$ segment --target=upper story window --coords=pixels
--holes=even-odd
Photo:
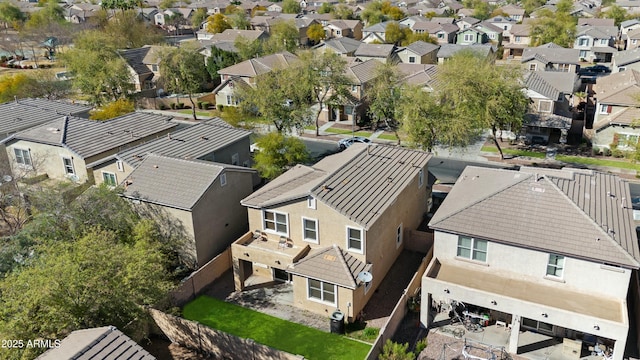
[[[409,59],[409,63],[415,63],[416,61],[416,57],[412,56],[410,56]]]
[[[264,230],[273,232],[284,235],[288,235],[288,218],[287,214],[273,211],[271,210],[263,210],[263,216],[264,220],[263,225]]]
[[[529,70],[532,71],[536,71],[537,69],[537,65],[536,63],[533,63],[529,64]]]
[[[157,64],[152,64],[151,67],[152,67],[152,71],[154,72],[158,72],[159,70],[159,68]]]
[[[32,163],[29,150],[17,148],[14,148],[14,152],[16,157],[16,162],[19,164],[26,166],[32,166]]]
[[[550,276],[562,278],[563,274],[564,265],[565,257],[560,255],[550,254],[549,256],[546,273],[547,276]]]
[[[515,43],[520,43],[522,41],[522,37],[520,36],[515,36],[515,40],[514,38]]]
[[[304,218],[303,216],[302,220],[303,228],[303,240],[311,242],[318,244],[318,223],[316,219]]]
[[[611,112],[611,106],[606,104],[601,104],[599,109],[599,113],[602,114],[607,114]]]
[[[308,196],[307,200],[307,204],[308,208],[316,210],[316,198],[313,196]]]
[[[357,252],[362,253],[364,248],[363,245],[363,233],[362,229],[347,227],[347,249],[353,251]]]
[[[474,34],[464,34],[464,41],[467,42],[471,42],[475,41],[475,37]]]
[[[65,172],[66,175],[75,175],[75,172],[72,159],[67,157],[63,157],[62,159]]]
[[[538,110],[539,112],[548,113],[552,112],[553,108],[553,102],[549,100],[540,100],[538,104]]]
[[[464,258],[483,262],[487,262],[487,249],[488,241],[464,236],[459,236],[457,250],[457,256]]]
[[[607,45],[608,43],[608,39],[601,39],[600,41],[601,45]]]
[[[589,44],[589,39],[587,38],[582,38],[578,39],[578,42],[579,46],[588,46]]]
[[[231,164],[234,165],[238,165],[240,164],[239,155],[238,153],[234,153],[231,158]]]
[[[115,186],[117,185],[117,181],[116,174],[111,172],[104,172],[103,170],[102,175],[103,179],[103,183],[109,186]]]
[[[445,34],[443,33],[437,33],[437,38],[439,39],[443,39],[445,38]]]

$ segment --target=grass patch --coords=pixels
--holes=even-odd
[[[513,149],[504,148],[506,149],[502,149],[504,154],[508,154],[509,155],[527,157],[538,158],[542,159],[546,158],[546,153],[544,153],[533,151]],[[480,151],[487,152],[498,153],[498,148],[491,146],[483,146]]]
[[[378,139],[389,140],[397,141],[398,139],[395,135],[387,134],[382,134],[378,136]]]
[[[376,339],[379,333],[380,329],[372,327],[366,327],[366,323],[358,322],[346,324],[345,329],[346,335],[352,338],[371,343]]]
[[[339,360],[364,359],[372,346],[339,335],[325,332],[287,321],[206,296],[201,296],[185,306],[183,310],[183,318],[197,321],[207,326],[244,338],[250,338],[259,343],[294,354],[302,355],[308,359],[334,359]],[[327,318],[327,327],[330,322]]]
[[[212,114],[208,111],[196,111],[196,116],[203,117],[210,117],[211,115]],[[176,110],[174,111],[182,114],[192,115],[192,110],[190,109],[183,109],[179,110]]]
[[[555,160],[571,163],[600,166],[612,167],[624,169],[629,169],[633,170],[640,171],[640,165],[628,161],[622,160],[612,160],[596,158],[584,157],[561,155],[557,155]]]
[[[339,134],[351,134],[352,132],[352,130],[337,128],[330,127],[323,131],[330,133]]]

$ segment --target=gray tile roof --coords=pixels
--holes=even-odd
[[[398,24],[401,28],[405,28],[408,26],[401,24],[400,25],[397,21],[391,20],[375,24],[367,27],[362,30],[364,32],[371,32],[382,33],[386,32],[386,28],[389,24],[394,23],[398,23]]]
[[[509,33],[513,36],[529,36],[531,32],[531,28],[530,25],[526,24],[514,24],[511,28]]]
[[[218,73],[221,74],[234,76],[253,77],[269,72],[277,68],[283,68],[287,67],[298,60],[297,56],[286,51],[280,53],[272,54],[257,58],[247,60],[219,70]]]
[[[523,125],[528,126],[533,126],[537,127],[546,128],[562,129],[569,130],[571,127],[572,122],[572,118],[554,114],[534,113],[530,113],[525,115]]]
[[[635,96],[640,90],[640,72],[636,70],[632,69],[626,71],[615,73],[599,78],[593,88],[600,103],[615,104],[626,106],[637,106],[638,102]]]
[[[548,63],[559,64],[579,64],[579,58],[580,50],[578,49],[555,48],[543,47],[536,47],[532,48],[524,48],[521,62],[524,63],[534,59],[536,59],[546,64]]]
[[[116,328],[112,326],[79,330],[74,331],[62,340],[59,347],[48,350],[37,358],[39,360],[61,360],[65,359],[84,360],[96,359],[107,360],[119,360],[123,359],[138,360],[152,360],[156,358],[149,353],[139,345]]]
[[[597,132],[611,125],[618,125],[629,126],[640,118],[640,108],[632,107],[628,107],[616,113],[602,118],[592,126]]]
[[[65,115],[76,115],[88,112],[92,108],[88,106],[69,104],[56,101],[41,99],[20,99],[17,101],[13,101],[0,104],[0,136],[4,137],[12,133],[45,123]]]
[[[488,44],[472,44],[468,45],[454,44],[442,44],[437,54],[437,58],[449,58],[455,55],[457,52],[465,50],[470,50],[479,54],[483,56],[489,56],[494,50],[492,46]]]
[[[440,46],[422,41],[416,41],[405,47],[407,50],[411,51],[420,56],[422,56],[431,52],[435,50],[439,49]]]
[[[358,286],[360,282],[357,278],[358,274],[363,271],[368,271],[371,267],[353,256],[336,245],[315,251],[310,254],[288,269],[290,273],[334,284],[345,288],[354,289]]]
[[[613,55],[613,62],[618,66],[623,66],[634,63],[640,61],[640,48],[634,48],[634,49],[623,51],[618,52]]]
[[[218,178],[220,174],[226,171],[234,171],[251,172],[255,170],[234,166],[206,161],[178,159],[153,154],[149,154],[139,165],[123,182],[125,189],[123,193],[125,197],[184,210],[191,210],[203,195]]]
[[[273,207],[286,202],[305,198],[312,194],[320,201],[367,229],[372,225],[410,181],[427,162],[431,155],[429,153],[392,146],[367,146],[363,144],[354,144],[341,153],[327,157],[311,167],[299,165],[274,180],[242,201],[243,205],[256,208]]]
[[[614,175],[585,170],[554,170],[538,168],[522,168],[519,172],[507,170],[483,168],[469,166],[465,169],[429,224],[431,228],[442,231],[472,236],[523,247],[632,268],[639,268],[640,253],[634,224],[628,183]]]
[[[118,154],[118,158],[135,167],[139,164],[145,156],[151,153],[172,157],[186,159],[196,159],[235,143],[251,135],[250,131],[245,130],[232,127],[227,124],[221,125],[210,123],[199,123],[174,132],[168,135],[126,150]]]
[[[554,101],[558,100],[560,93],[571,94],[574,92],[574,85],[576,84],[578,76],[576,73],[549,71],[532,71],[525,74],[525,86],[529,89],[541,94]]]
[[[363,42],[350,38],[344,37],[339,38],[333,38],[325,41],[313,47],[315,49],[326,47],[330,48],[334,51],[339,54],[350,54],[355,52],[362,43]]]
[[[162,48],[163,47],[146,45],[146,46],[139,48],[123,50],[118,51],[120,54],[136,73],[138,75],[152,74],[151,70],[146,64],[159,64],[159,53]]]
[[[373,59],[369,59],[363,62],[358,62],[347,64],[347,67],[345,71],[347,76],[356,84],[364,84],[370,81],[375,78],[376,74],[376,68],[380,66],[380,61]]]
[[[145,137],[176,127],[177,123],[171,121],[170,117],[148,113],[136,112],[106,121],[94,121],[72,116],[61,116],[57,119],[14,134],[7,141],[13,139],[29,141],[65,147],[82,157],[87,158],[113,149],[117,149]]]
[[[355,52],[354,56],[358,57],[359,56],[367,57],[386,58],[390,57],[396,47],[392,44],[378,44],[362,43]]]

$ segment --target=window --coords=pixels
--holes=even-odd
[[[589,39],[587,38],[580,38],[578,41],[579,46],[588,46],[589,44]]]
[[[418,178],[419,188],[421,188],[424,182],[424,169],[422,169],[419,171]]]
[[[288,235],[288,220],[287,215],[283,213],[279,213],[274,211],[264,210],[263,213],[264,222],[263,226],[265,230],[268,230],[280,234]]]
[[[109,186],[117,186],[117,182],[116,173],[106,172],[103,171],[102,173],[103,183]]]
[[[620,72],[627,70],[626,69],[626,67],[619,67],[618,70]]]
[[[316,198],[313,196],[309,196],[307,199],[307,204],[308,208],[312,209],[316,209]]]
[[[400,224],[397,229],[396,234],[396,248],[397,248],[402,244],[403,238],[403,226],[404,225]]]
[[[467,42],[473,42],[475,41],[475,37],[474,34],[464,34],[464,41]]]
[[[635,134],[623,133],[616,133],[613,137],[617,137],[618,143],[618,147],[621,148],[626,148],[631,149],[635,148],[638,143],[639,135]]]
[[[345,105],[344,108],[344,114],[347,115],[352,115],[353,113],[353,106]]]
[[[337,30],[336,33],[336,35],[341,35],[341,31],[339,30]]]
[[[317,220],[303,217],[302,219],[303,235],[303,240],[311,242],[318,244],[318,226]]]
[[[533,63],[529,64],[529,70],[532,71],[536,71],[537,69],[537,65],[536,63]]]
[[[553,102],[549,100],[540,100],[538,103],[538,111],[541,112],[548,113],[552,112],[553,104]]]
[[[522,41],[522,37],[520,36],[515,36],[515,43],[520,43]]]
[[[504,25],[503,28],[503,30],[508,30],[508,26],[506,25]]]
[[[416,58],[414,56],[410,56],[409,59],[409,63],[414,63],[416,62]]]
[[[225,173],[224,173],[220,175],[220,184],[221,186],[225,186],[227,184],[226,175]]]
[[[570,70],[570,64],[558,64],[558,70],[562,72],[569,72]]]
[[[19,164],[26,166],[32,166],[32,162],[30,156],[30,151],[24,149],[14,148],[14,152],[16,157],[16,162]]]
[[[549,256],[546,274],[548,276],[558,277],[561,278],[563,274],[564,262],[564,256],[551,254]]]
[[[359,252],[363,252],[363,241],[362,230],[350,227],[347,227],[347,250],[353,250]]]
[[[583,59],[586,58],[587,54],[587,51],[585,50],[580,50],[580,52],[579,57]]]
[[[226,97],[226,101],[227,105],[231,105],[232,103],[232,97],[231,95],[227,95]]]
[[[601,45],[607,45],[608,43],[608,39],[601,39],[600,42]]]
[[[308,287],[308,298],[311,299],[336,305],[336,287],[335,285],[312,279],[307,279]]]
[[[439,39],[443,39],[445,38],[445,34],[441,32],[439,33],[437,33],[437,38]]]
[[[65,172],[66,175],[75,175],[75,173],[72,159],[71,158],[63,157],[62,159]]]
[[[351,91],[354,92],[356,92],[358,88],[358,86],[356,85],[352,85],[351,87]]]
[[[457,256],[468,259],[484,262],[486,262],[487,258],[487,241],[463,236],[460,236],[458,240]]]
[[[637,39],[632,39],[631,42],[632,44],[636,44],[637,43]]]
[[[239,160],[239,155],[238,153],[234,153],[231,158],[231,164],[234,165],[239,165],[240,161]]]
[[[606,114],[610,113],[610,109],[609,105],[603,104],[601,104],[599,109],[599,113],[602,114]]]
[[[119,160],[116,161],[117,170],[123,172],[124,172],[124,166],[123,161]]]
[[[159,65],[155,64],[150,65],[152,66],[152,71],[154,72],[158,72],[159,70],[158,66]]]

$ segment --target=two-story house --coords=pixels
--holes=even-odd
[[[614,73],[598,79],[597,83],[593,86],[594,96],[596,100],[596,107],[592,131],[584,131],[594,146],[600,149],[611,148],[612,144],[621,150],[634,150],[640,135],[640,128],[633,125],[640,116],[637,97],[640,92],[640,72],[632,69],[622,72]]]
[[[352,38],[358,40],[362,39],[363,35],[363,23],[359,20],[332,20],[324,26],[326,37],[327,39],[334,38],[339,38],[343,37]]]
[[[640,48],[633,48],[633,49],[622,51],[620,51],[613,56],[611,67],[612,72],[614,73],[633,69],[634,70],[640,71]]]
[[[315,51],[321,51],[319,52],[329,51],[337,54],[344,57],[353,57],[356,51],[362,43],[361,41],[345,37],[339,38],[334,38],[323,41],[312,48]]]
[[[629,30],[625,37],[625,48],[628,50],[634,49],[640,47],[640,28],[637,29]]]
[[[579,50],[575,49],[569,49],[563,48],[553,43],[549,43],[536,47],[524,49],[521,61],[522,65],[526,70],[533,71],[554,71],[576,73],[579,68]]]
[[[505,14],[510,18],[518,22],[522,21],[524,19],[525,15],[525,9],[520,6],[512,4],[508,4],[506,5],[501,7],[495,10],[499,13]]]
[[[640,29],[640,20],[638,19],[629,19],[631,20],[626,20],[621,22],[619,28],[620,26],[620,39],[625,45],[625,49],[629,49],[628,45],[630,45],[627,40],[627,34],[632,31],[635,30]],[[635,44],[636,46],[637,44],[637,40]]]
[[[397,61],[397,56],[395,52],[397,48],[394,44],[380,44],[362,43],[354,53],[354,56],[362,61],[373,59],[377,60],[383,63],[393,62]]]
[[[554,342],[545,343],[544,339],[560,338],[568,346],[577,344],[578,355],[583,346],[601,344],[613,351],[607,355],[614,360],[622,360],[630,326],[627,298],[632,277],[640,265],[640,256],[628,183],[615,175],[586,170],[571,169],[557,170],[537,168],[522,168],[518,171],[468,166],[463,172],[429,223],[434,232],[433,257],[422,278],[422,302],[421,321],[425,326],[430,324],[430,310],[435,303],[445,310],[453,304],[481,317],[490,324],[497,320],[506,325],[505,331],[509,331],[507,350],[514,355],[526,345],[520,341],[524,332],[534,332],[543,337],[537,345],[543,348]]]
[[[407,46],[400,48],[395,52],[402,63],[415,64],[437,64],[437,53],[440,46],[422,41],[417,41]]]
[[[464,29],[459,30],[456,36],[456,44],[460,45],[483,44],[489,42],[489,38],[487,34],[481,29],[474,27],[469,27]]]
[[[400,24],[398,25],[402,28],[405,28],[406,26],[398,23],[398,22],[392,20],[379,23],[366,27],[362,31],[362,36],[363,36],[361,41],[367,43],[386,43],[386,30],[388,25],[392,23]]]
[[[493,60],[491,61],[495,60],[495,50],[493,46],[488,44],[472,44],[468,45],[452,44],[442,44],[439,49],[437,55],[438,60],[438,64],[442,64],[448,59],[452,57],[457,53],[461,51],[471,51],[481,56]]]
[[[521,59],[524,49],[528,48],[531,42],[531,26],[528,24],[516,24],[511,26],[510,31],[509,41],[503,44],[504,50],[504,59]]]
[[[146,45],[140,48],[121,50],[119,52],[120,56],[126,61],[128,69],[131,75],[130,77],[133,81],[135,91],[140,92],[144,90],[150,90],[155,89],[157,81],[160,77],[159,65],[161,58],[160,58],[163,47],[159,46]]]
[[[329,314],[337,308],[342,310],[350,322],[362,310],[402,250],[404,238],[408,230],[417,228],[427,210],[430,193],[426,180],[429,153],[392,146],[355,144],[338,154],[329,156],[312,166],[298,165],[243,200],[242,204],[248,208],[250,231],[231,246],[236,291],[242,291],[249,276],[261,276],[267,279],[290,282],[294,293],[293,305],[315,313]],[[367,281],[360,275],[364,270],[373,276]]]
[[[613,26],[613,19],[588,19],[591,20],[610,20],[611,26],[599,25],[593,25],[587,22],[577,27],[576,32],[576,37],[573,48],[580,50],[580,58],[586,61],[597,62],[610,62],[613,54],[618,51],[615,44],[618,34],[618,27]]]

